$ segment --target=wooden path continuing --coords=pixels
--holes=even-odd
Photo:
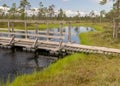
[[[10,45],[19,46],[29,50],[36,49],[44,49],[49,51],[56,52],[63,51],[64,53],[64,51],[68,53],[82,52],[87,53],[98,53],[102,54],[111,55],[120,56],[120,49],[116,49],[103,47],[91,46],[77,44],[67,43],[63,43],[62,41],[58,42],[48,41],[44,41],[38,40],[36,37],[36,40],[30,39],[15,38],[14,35],[12,38],[4,37],[0,37],[0,43],[1,47],[6,46],[12,46]]]

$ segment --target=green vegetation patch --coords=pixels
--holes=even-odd
[[[46,68],[41,72],[34,72],[33,74],[29,75],[23,75],[19,77],[17,77],[17,79],[10,85],[7,86],[31,86],[33,82],[34,85],[37,81],[38,82],[46,80],[52,79],[52,77],[54,77],[62,72],[65,72],[64,68],[70,67],[70,65],[74,64],[77,60],[84,59],[85,58],[84,54],[73,54],[75,55],[71,55],[67,56],[63,59],[58,60],[56,63],[54,63],[47,68]]]
[[[114,85],[118,85],[120,84],[119,79],[120,81],[120,77],[118,76],[120,73],[119,67],[120,65],[120,58],[111,56],[108,56],[96,54],[83,54],[77,53],[79,54],[70,55],[62,59],[61,59],[57,62],[53,64],[52,65],[45,69],[41,72],[34,72],[33,74],[29,75],[25,75],[17,77],[17,79],[12,83],[6,86],[69,86],[67,85],[76,86],[80,86],[78,85],[85,86],[104,86],[112,84]]]
[[[79,36],[81,40],[81,42],[80,40],[81,44],[89,45],[96,46],[106,47],[115,48],[120,48],[120,39],[113,39],[112,36],[112,26],[111,28],[109,24],[105,24],[101,25],[99,24],[95,24],[97,25],[93,25],[93,29],[94,28],[98,31],[93,32],[81,33]],[[91,28],[91,25],[90,26]]]

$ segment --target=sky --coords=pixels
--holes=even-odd
[[[73,12],[71,11],[75,12],[73,11],[79,11],[84,13],[88,13],[93,10],[97,12],[100,12],[102,10],[106,10],[108,12],[111,8],[112,10],[112,2],[107,3],[106,5],[102,5],[102,6],[99,4],[100,0],[28,0],[32,6],[32,7],[37,8],[38,8],[39,4],[38,6],[39,2],[43,2],[44,6],[50,6],[48,5],[54,4],[55,5],[55,9],[58,10],[61,8],[68,11]],[[4,4],[5,2],[8,6],[12,6],[10,5],[14,2],[18,4],[16,5],[19,5],[20,0],[0,0],[0,6]]]

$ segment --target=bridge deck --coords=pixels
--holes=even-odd
[[[101,53],[115,55],[120,55],[120,49],[116,49],[103,47],[91,46],[77,44],[67,43],[62,43],[62,46],[60,46],[64,48],[61,50],[66,50],[66,51],[71,53],[72,52],[79,52],[94,53]],[[60,48],[58,46],[61,44],[58,42],[48,41],[44,41],[38,40],[37,44],[36,42],[37,49],[43,49],[51,51],[59,51]],[[29,39],[15,38],[13,42],[11,43],[14,43],[15,46],[20,46],[26,48],[30,48],[28,49],[32,48],[31,49],[35,47],[32,47],[35,42],[35,40]],[[5,46],[6,45],[8,46],[11,39],[12,38],[4,37],[0,37],[0,44]]]

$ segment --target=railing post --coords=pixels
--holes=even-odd
[[[8,20],[8,34],[9,32],[8,37],[10,37],[10,22]]]
[[[35,26],[35,34],[38,34],[38,23],[36,21]]]
[[[60,23],[60,36],[64,35],[63,34],[62,29],[62,25],[64,24]]]
[[[28,33],[27,28],[27,22],[25,20],[24,24],[25,30],[25,35],[26,33],[25,37],[27,40],[27,31]]]
[[[48,37],[47,36],[47,41],[49,41],[49,33],[48,22],[46,23],[47,31],[47,35]]]
[[[68,42],[71,43],[71,26],[69,21],[68,26]]]
[[[62,25],[64,24],[60,23],[60,36],[62,37],[63,36],[62,27]],[[62,40],[62,38],[59,39]]]
[[[12,22],[12,32],[14,32],[14,22]]]
[[[12,22],[12,34],[13,32],[12,37],[14,34],[14,22]]]

